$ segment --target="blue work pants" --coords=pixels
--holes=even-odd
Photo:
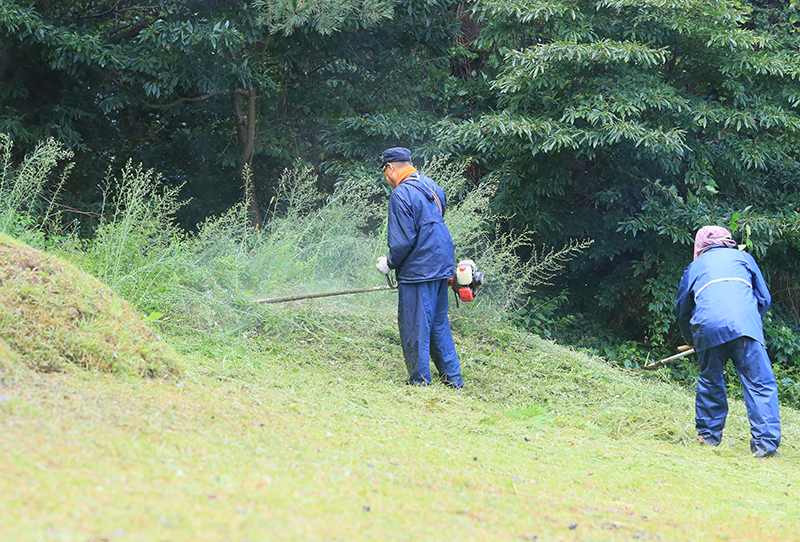
[[[433,360],[442,381],[456,388],[463,386],[459,362],[451,332],[448,315],[448,294],[450,290],[447,279],[415,283],[399,283],[398,288],[398,322],[404,358],[409,375],[409,384],[426,385],[431,383],[430,361]]]
[[[709,443],[716,444],[720,442],[728,411],[728,406],[723,372],[728,359],[732,361],[741,381],[745,403],[751,428],[751,451],[771,452],[780,445],[781,432],[776,381],[765,347],[759,342],[749,337],[742,337],[697,353],[701,364],[696,397],[696,427],[699,434]]]

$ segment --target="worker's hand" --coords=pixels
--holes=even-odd
[[[389,273],[390,269],[388,265],[387,258],[386,256],[382,256],[377,259],[376,267],[379,272],[385,275]]]

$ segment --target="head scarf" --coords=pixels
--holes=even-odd
[[[737,244],[732,238],[731,233],[725,228],[717,226],[704,226],[697,231],[694,244],[694,259],[696,259],[702,254],[710,248],[714,246],[722,246],[730,248],[736,248]]]

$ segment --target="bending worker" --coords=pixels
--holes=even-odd
[[[728,409],[723,372],[728,359],[732,360],[741,382],[751,430],[750,448],[756,457],[777,457],[781,432],[776,381],[766,349],[762,320],[771,303],[771,297],[760,270],[752,256],[739,250],[729,231],[722,227],[706,226],[697,231],[694,247],[694,260],[686,269],[681,280],[675,306],[679,326],[684,339],[694,346],[701,363],[696,396],[696,428],[704,443],[715,446],[720,443]]]
[[[459,362],[451,332],[448,315],[448,279],[453,277],[455,259],[453,241],[443,218],[446,208],[446,199],[443,191],[434,181],[418,172],[412,164],[410,150],[400,147],[385,150],[381,156],[383,171],[387,182],[393,189],[389,200],[388,235],[389,254],[378,259],[376,266],[381,273],[388,274],[391,268],[395,270],[398,286],[398,322],[404,358],[409,375],[408,383],[414,385],[428,385],[431,381],[430,358],[434,362],[442,382],[456,388],[463,386]]]

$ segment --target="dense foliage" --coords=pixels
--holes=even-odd
[[[686,247],[696,229],[705,224],[729,225],[767,266],[774,278],[789,279],[794,266],[782,257],[798,247],[796,172],[800,62],[797,36],[780,20],[761,26],[747,22],[752,9],[737,3],[712,1],[482,2],[476,15],[486,26],[481,46],[503,51],[502,66],[490,85],[497,93],[496,108],[473,119],[456,123],[444,133],[485,160],[506,191],[501,206],[515,214],[514,220],[536,228],[548,240],[572,236],[597,236],[596,256],[580,298],[583,306],[596,303],[614,313],[620,326],[657,343],[665,339],[671,320],[671,303],[677,278],[692,254]]]
[[[704,223],[728,226],[762,265],[777,302],[767,322],[773,358],[787,367],[798,362],[800,307],[797,260],[800,251],[798,135],[800,131],[800,35],[795,4],[722,0],[259,0],[123,1],[81,0],[7,0],[0,9],[0,132],[8,133],[25,152],[50,135],[74,152],[76,167],[67,178],[62,199],[94,221],[102,206],[101,182],[109,165],[132,159],[160,171],[165,182],[193,200],[175,211],[184,227],[192,227],[246,199],[250,222],[264,227],[284,169],[299,159],[319,174],[318,184],[330,191],[354,186],[354,179],[371,177],[381,185],[374,161],[383,147],[399,144],[411,147],[419,163],[445,152],[470,161],[461,194],[480,186],[492,186],[491,213],[499,219],[487,231],[533,236],[534,245],[565,246],[573,239],[594,239],[590,252],[518,315],[520,323],[591,347],[627,350],[625,339],[667,351],[679,341],[670,311],[680,273],[690,260],[692,232]]]

